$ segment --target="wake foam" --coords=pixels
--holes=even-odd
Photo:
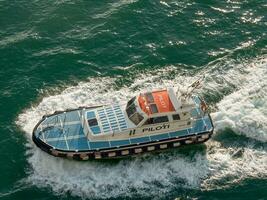
[[[263,147],[257,148],[253,142],[248,142],[243,146],[228,146],[224,147],[223,143],[212,141],[212,145],[208,145],[207,158],[209,162],[209,166],[210,176],[205,179],[201,184],[201,188],[204,190],[209,190],[227,188],[239,183],[243,180],[250,178],[266,178],[267,174],[267,149]],[[236,144],[236,141],[232,142]]]
[[[40,187],[50,187],[58,194],[64,194],[68,192],[75,196],[79,196],[85,198],[98,198],[135,197],[139,196],[146,197],[154,197],[160,195],[162,196],[170,191],[171,188],[180,187],[198,188],[200,184],[200,180],[206,177],[208,172],[208,167],[206,158],[200,154],[196,154],[193,159],[194,165],[192,165],[192,160],[181,155],[166,155],[142,156],[129,160],[122,160],[117,163],[97,162],[76,162],[58,158],[54,158],[38,150],[29,160],[34,169],[34,174],[30,175],[29,181]]]
[[[68,194],[85,198],[138,197],[138,195],[151,198],[156,197],[162,197],[178,188],[190,188],[207,190],[230,186],[249,177],[267,177],[267,156],[266,149],[257,147],[249,140],[246,145],[225,147],[222,143],[212,140],[206,143],[206,149],[187,148],[185,153],[179,150],[157,154],[149,154],[115,162],[79,162],[53,157],[43,152],[33,145],[30,138],[33,127],[43,115],[59,110],[86,105],[86,106],[111,103],[118,101],[126,101],[141,90],[181,85],[188,85],[202,75],[197,73],[194,77],[178,75],[175,67],[170,67],[150,74],[143,74],[136,78],[131,78],[132,82],[125,86],[119,86],[120,78],[94,78],[70,87],[56,95],[44,97],[40,103],[24,111],[18,118],[17,123],[26,132],[29,139],[29,150],[28,155],[31,166],[28,181],[40,187],[50,187],[57,194]],[[228,127],[251,138],[266,141],[266,96],[266,62],[262,61],[253,67],[232,66],[222,73],[219,69],[211,70],[207,72],[203,87],[199,92],[203,94],[208,93],[223,96],[222,100],[217,104],[218,109],[212,115],[217,131]],[[225,89],[231,93],[223,97]]]
[[[267,141],[267,58],[256,65],[252,65],[245,69],[245,75],[239,75],[242,77],[234,77],[242,81],[237,90],[229,95],[225,96],[218,104],[217,102],[218,111],[212,114],[215,126],[217,130],[221,130],[227,128],[231,128],[237,133],[239,133],[251,138],[265,142]]]

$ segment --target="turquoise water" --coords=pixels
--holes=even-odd
[[[267,199],[267,36],[267,2],[262,0],[256,1],[150,1],[134,0],[102,1],[50,1],[1,0],[0,5],[0,154],[0,199],[141,199]],[[98,162],[78,162],[52,157],[38,150],[31,140],[31,131],[42,115],[69,108],[118,101],[125,101],[142,90],[161,87],[176,86],[184,87],[204,75],[203,87],[197,91],[209,104],[216,130],[212,139],[203,145],[192,146],[165,152],[149,154],[122,160]]]

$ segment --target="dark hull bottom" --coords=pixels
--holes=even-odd
[[[198,135],[194,135],[188,136],[181,138],[176,138],[165,140],[155,142],[147,143],[136,145],[127,146],[119,148],[115,148],[99,150],[81,151],[76,152],[74,151],[64,151],[53,148],[34,136],[34,133],[32,137],[35,144],[44,151],[54,156],[59,157],[63,157],[76,160],[84,160],[103,159],[107,159],[120,158],[130,156],[132,156],[143,153],[167,149],[175,148],[186,145],[203,143],[207,141],[211,136],[213,132],[205,132],[207,133],[202,133]]]

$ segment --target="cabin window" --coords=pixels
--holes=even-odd
[[[158,110],[156,104],[150,104],[150,107],[152,114],[157,113],[158,113]]]
[[[128,101],[127,106],[128,107],[135,101],[136,97],[134,97]]]
[[[135,113],[131,116],[128,118],[136,125],[137,125],[145,118],[143,116],[136,112],[137,113]]]
[[[157,123],[168,122],[168,117],[166,116],[163,116],[159,117],[155,117],[154,119],[154,123]]]
[[[126,112],[128,116],[129,119],[136,125],[137,125],[143,120],[143,116],[138,113],[136,109],[135,103],[134,102],[135,98],[134,98],[130,100],[127,105]]]
[[[130,118],[130,116],[134,114],[136,112],[136,108],[134,103],[132,104],[131,105],[127,107],[126,111],[129,118]]]
[[[149,93],[145,93],[146,98],[149,104],[150,103],[154,103],[154,98],[151,92],[147,92]]]
[[[161,116],[159,117],[149,118],[145,123],[145,125],[152,124],[160,123],[167,122],[169,121],[167,116]]]
[[[180,120],[180,115],[178,114],[174,114],[173,116],[173,120]]]

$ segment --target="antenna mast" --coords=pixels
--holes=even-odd
[[[201,87],[201,82],[205,77],[205,75],[204,75],[200,77],[188,87],[187,91],[188,91],[185,95],[184,97],[185,99],[191,96],[194,90],[199,88],[200,85]]]

